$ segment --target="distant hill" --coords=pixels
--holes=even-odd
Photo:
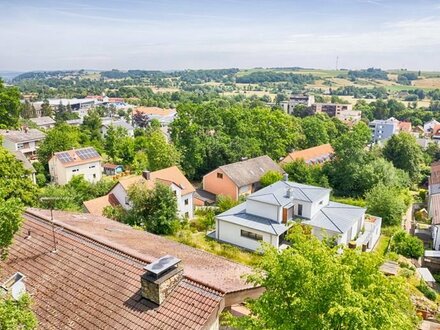
[[[10,81],[14,78],[22,73],[23,72],[9,71],[0,71],[0,78],[1,78],[6,81]]]

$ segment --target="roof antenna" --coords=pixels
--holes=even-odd
[[[57,244],[55,232],[55,228],[53,214],[53,210],[55,205],[55,201],[59,200],[70,199],[66,197],[41,197],[40,200],[42,202],[48,202],[49,208],[50,206],[51,222],[52,232],[53,244],[53,248],[52,252],[55,253],[57,252]]]

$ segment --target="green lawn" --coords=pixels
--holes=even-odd
[[[233,261],[251,266],[257,262],[260,257],[258,254],[246,251],[229,244],[219,242],[206,236],[206,232],[200,232],[187,229],[182,229],[175,234],[167,237],[178,242],[224,257]]]

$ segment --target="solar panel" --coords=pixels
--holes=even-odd
[[[71,162],[74,160],[70,157],[69,153],[65,152],[61,153],[59,153],[57,154],[57,158],[63,163]]]
[[[144,269],[157,276],[178,264],[181,260],[175,257],[170,255],[167,255],[163,257],[144,267]]]
[[[76,152],[79,157],[83,160],[99,157],[99,155],[95,149],[93,148],[87,148],[85,149],[77,150]]]

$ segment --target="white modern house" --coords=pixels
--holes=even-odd
[[[3,139],[3,146],[11,152],[19,151],[29,160],[33,160],[37,157],[36,153],[40,143],[45,139],[45,134],[37,129],[30,129],[25,127],[21,130],[0,130],[0,134]]]
[[[180,217],[186,217],[190,219],[194,217],[194,209],[193,202],[195,189],[179,169],[175,166],[152,172],[145,171],[140,175],[121,179],[111,190],[107,196],[84,202],[85,207],[89,213],[93,213],[101,216],[103,209],[107,206],[118,204],[128,211],[132,206],[128,194],[129,189],[136,184],[143,184],[152,189],[158,181],[168,186],[175,194],[177,201],[177,208]]]
[[[295,221],[311,226],[313,235],[321,239],[326,238],[334,238],[337,244],[346,245],[351,242],[365,251],[371,250],[375,245],[380,235],[381,223],[381,218],[366,215],[364,208],[329,201],[331,189],[289,182],[285,176],[284,180],[275,183],[250,195],[245,202],[217,216],[215,236],[218,240],[226,242],[254,251],[260,248],[262,241],[279,248],[283,245],[286,232]]]
[[[53,182],[60,185],[63,185],[67,183],[76,175],[82,175],[84,179],[92,183],[95,183],[101,180],[102,176],[101,157],[95,149],[91,147],[86,147],[88,148],[74,149],[55,153],[49,161],[49,171]]]

